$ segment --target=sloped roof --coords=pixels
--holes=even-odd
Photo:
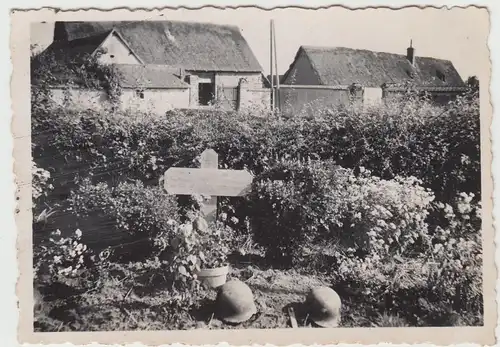
[[[170,67],[162,65],[119,64],[112,64],[116,72],[116,76],[122,88],[141,89],[188,89],[189,85],[181,80],[178,75],[178,71]],[[71,85],[74,87],[85,86],[85,82],[81,78],[74,69],[69,69],[62,72],[57,72],[53,74],[55,80],[50,84],[54,87]]]
[[[114,66],[119,71],[120,83],[123,88],[141,88],[175,89],[173,88],[185,89],[190,88],[188,84],[184,82],[178,77],[173,74],[175,73],[170,67],[162,65],[119,64]]]
[[[56,59],[69,62],[73,59],[85,55],[90,55],[95,52],[104,40],[111,34],[112,30],[108,30],[97,34],[69,41],[61,41],[63,40],[54,41],[42,52],[39,54],[53,54]]]
[[[228,71],[261,72],[262,68],[253,53],[248,44],[241,34],[239,28],[234,26],[174,21],[138,21],[134,22],[57,22],[55,26],[54,39],[59,40],[72,41],[94,36],[115,29],[146,64],[157,64],[182,67],[187,70],[200,71]]]
[[[415,62],[414,67],[405,55],[341,47],[321,47],[301,46],[297,54],[297,58],[301,52],[305,53],[319,79],[323,85],[348,85],[356,82],[367,87],[379,87],[384,84],[400,84],[410,82],[421,86],[455,86],[460,87],[465,86],[462,79],[454,67],[451,61],[433,58],[415,56]],[[445,76],[445,82],[438,78],[438,71]]]

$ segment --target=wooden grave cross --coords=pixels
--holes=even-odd
[[[254,176],[246,170],[227,170],[218,168],[218,154],[212,149],[207,149],[201,155],[201,168],[185,168],[173,167],[167,170],[164,175],[164,188],[169,195],[186,195],[199,194],[211,197],[209,201],[205,202],[202,210],[205,220],[209,223],[215,221],[217,217],[217,196],[229,196],[233,197],[247,195]]]

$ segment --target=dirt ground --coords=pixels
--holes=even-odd
[[[291,327],[290,318],[288,312],[289,307],[293,308],[297,320],[298,326],[310,326],[311,322],[307,322],[307,317],[303,313],[302,303],[305,299],[307,293],[312,286],[327,285],[329,284],[323,280],[312,276],[307,276],[301,275],[293,271],[280,271],[271,269],[265,270],[260,270],[251,266],[245,269],[233,269],[227,279],[235,278],[239,279],[246,283],[252,290],[257,309],[257,313],[248,321],[235,326],[227,324],[218,319],[214,312],[216,311],[213,302],[207,302],[206,306],[202,307],[199,313],[194,315],[198,321],[197,328],[221,329],[242,328],[284,328]],[[210,299],[214,300],[216,295],[214,290],[214,296]]]
[[[161,295],[161,290],[151,285],[138,286],[137,282],[126,283],[125,279],[119,279],[98,291],[85,294],[77,300],[63,300],[62,304],[52,303],[46,314],[38,315],[38,322],[35,326],[37,331],[86,331],[119,330],[166,330],[191,329],[292,328],[288,308],[293,308],[298,327],[309,327],[315,325],[309,320],[303,304],[309,290],[313,287],[323,285],[330,286],[328,279],[319,275],[300,273],[295,270],[274,269],[261,262],[262,258],[254,255],[248,262],[232,262],[228,280],[236,278],[247,284],[253,292],[257,313],[247,321],[237,325],[232,325],[222,322],[217,316],[216,298],[218,290],[212,290],[189,312],[166,312],[168,296]],[[342,315],[341,326],[373,326],[373,314],[355,300],[349,301],[349,297],[341,295],[342,301]]]

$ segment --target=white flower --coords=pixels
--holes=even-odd
[[[191,223],[187,223],[179,226],[179,228],[180,232],[187,236],[191,234],[193,230],[193,227]]]
[[[65,275],[69,273],[73,270],[72,267],[73,266],[68,266],[70,267],[59,270],[59,274],[65,274]]]
[[[233,216],[232,218],[231,216],[231,222],[235,224],[237,224],[239,222],[238,218],[237,218]]]
[[[167,221],[167,225],[171,226],[175,224],[175,221],[172,219],[170,219]]]
[[[78,228],[75,232],[75,234],[79,239],[82,235],[82,231],[79,229]]]

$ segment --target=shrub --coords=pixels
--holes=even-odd
[[[104,182],[92,183],[90,179],[83,179],[77,189],[72,192],[67,204],[69,206],[65,212],[74,216],[76,220],[75,226],[87,231],[84,237],[86,242],[95,250],[102,250],[108,248],[113,252],[112,261],[141,261],[148,254],[155,251],[153,243],[156,236],[161,233],[173,233],[172,221],[179,221],[179,215],[176,197],[168,195],[161,186],[145,186],[141,181],[121,182],[114,186]]]
[[[50,172],[42,168],[39,168],[35,162],[32,162],[32,206],[35,207],[39,204],[39,200],[47,196],[49,191],[53,188],[52,184],[50,182],[51,177]]]
[[[424,205],[428,212],[414,214],[406,208],[402,210],[406,220],[417,222],[402,229],[402,234],[388,223],[377,223],[377,233],[370,234],[368,239],[376,246],[362,256],[350,249],[338,250],[334,254],[336,261],[332,267],[331,275],[340,287],[349,287],[352,295],[360,296],[365,301],[374,304],[383,304],[387,308],[397,312],[404,312],[416,324],[422,323],[443,325],[455,323],[447,322],[453,312],[457,313],[472,325],[480,324],[482,313],[482,286],[481,259],[482,259],[479,205],[473,202],[470,195],[461,193],[452,205],[436,202],[431,202],[426,196]]]
[[[355,297],[371,305],[382,305],[417,324],[416,317],[425,317],[427,323],[443,325],[443,319],[450,319],[450,312],[457,312],[477,325],[481,314],[481,242],[479,206],[473,194],[461,193],[451,205],[437,202],[432,191],[421,186],[422,182],[414,177],[397,177],[391,180],[384,180],[371,175],[369,171],[362,168],[356,173],[325,162],[300,163],[286,162],[271,168],[258,177],[249,198],[253,201],[252,224],[255,241],[266,248],[268,255],[284,255],[287,261],[303,271],[322,271],[327,273],[343,294]]]
[[[71,207],[77,217],[88,217],[96,213],[100,216],[109,218],[113,220],[113,225],[117,230],[129,233],[150,236],[170,229],[171,220],[178,220],[177,203],[174,197],[167,194],[162,187],[146,187],[140,181],[119,183],[116,187],[111,187],[105,183],[92,184],[90,179],[84,179],[77,190],[72,193]]]
[[[252,192],[249,198],[252,204],[252,228],[256,242],[266,248],[268,256],[280,258],[282,264],[285,259],[295,262],[302,261],[301,254],[303,247],[316,243],[318,238],[331,237],[332,231],[342,227],[342,216],[347,189],[349,175],[349,171],[335,166],[331,163],[324,163],[320,162],[303,164],[299,162],[292,161],[281,163],[266,171],[256,179],[253,185]]]
[[[419,244],[422,236],[428,233],[426,220],[428,216],[428,210],[431,203],[434,199],[434,195],[429,189],[425,189],[421,186],[422,182],[413,177],[397,177],[392,180],[384,180],[370,175],[370,171],[365,171],[356,177],[350,176],[350,184],[347,188],[345,218],[343,233],[339,238],[349,242],[343,244],[349,248],[356,249],[358,256],[372,256],[374,260],[402,255],[409,256],[421,253],[426,245]]]
[[[82,231],[78,228],[73,234],[67,237],[62,236],[60,229],[51,233],[50,238],[44,242],[35,246],[33,254],[34,266],[34,281],[41,285],[49,285],[52,283],[62,283],[80,289],[86,289],[92,283],[91,272],[88,270],[100,261],[82,240]],[[101,253],[100,258],[106,257]]]
[[[45,167],[54,167],[58,178],[62,176],[71,181],[73,176],[94,174],[94,178],[104,181],[111,177],[129,177],[148,183],[155,182],[171,166],[196,166],[198,157],[206,148],[214,148],[219,154],[221,167],[235,169],[247,168],[258,175],[284,158],[334,160],[341,166],[354,169],[362,165],[383,179],[391,179],[397,176],[414,176],[422,180],[424,186],[432,189],[440,201],[452,200],[455,190],[479,195],[480,181],[479,103],[477,95],[461,97],[445,106],[436,106],[427,101],[411,96],[389,100],[381,106],[368,108],[341,107],[318,111],[313,119],[300,117],[284,120],[273,117],[255,117],[248,113],[195,110],[188,111],[176,110],[161,118],[146,114],[108,111],[78,111],[56,108],[47,113],[41,111],[33,114],[34,119],[44,118],[44,122],[34,122],[35,160]]]
[[[435,264],[439,264],[429,280],[428,286],[432,289],[431,302],[434,306],[438,302],[459,312],[462,316],[476,319],[482,316],[482,252],[481,213],[481,204],[473,194],[459,193],[451,204],[435,203],[433,212],[440,215],[442,221],[432,226],[431,242],[433,246],[430,256]],[[481,323],[476,321],[475,324]]]

